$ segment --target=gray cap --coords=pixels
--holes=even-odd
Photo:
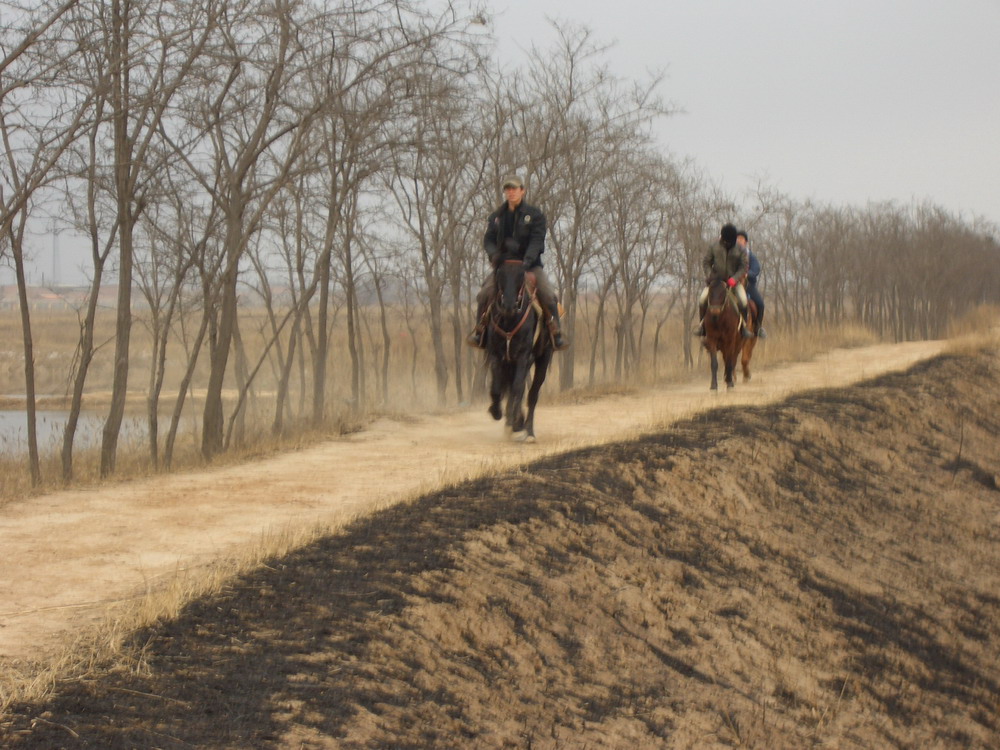
[[[523,180],[519,177],[515,175],[511,175],[506,177],[505,177],[502,183],[502,189],[505,189],[509,187],[524,188],[524,184]]]

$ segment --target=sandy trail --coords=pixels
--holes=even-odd
[[[461,412],[406,421],[379,420],[363,432],[302,451],[241,466],[157,478],[109,488],[57,492],[7,505],[0,513],[0,663],[43,660],[75,634],[99,621],[112,603],[139,596],[181,570],[208,563],[284,530],[320,525],[335,526],[371,510],[471,476],[531,461],[548,454],[634,436],[715,406],[775,402],[799,390],[847,385],[885,372],[902,369],[941,352],[947,342],[931,341],[833,351],[809,362],[757,370],[754,382],[714,394],[707,390],[708,374],[684,385],[581,403],[546,407],[544,392],[536,420],[537,443],[528,445],[506,441],[502,428],[485,414],[485,404]]]

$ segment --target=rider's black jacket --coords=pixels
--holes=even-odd
[[[487,230],[482,244],[492,264],[502,249],[508,256],[522,259],[528,268],[542,265],[541,256],[544,251],[546,228],[546,219],[544,213],[538,208],[522,201],[511,214],[506,202],[489,217]]]

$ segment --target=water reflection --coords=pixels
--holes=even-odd
[[[28,450],[26,412],[17,410],[0,410],[0,455],[11,457],[21,455],[27,456]],[[42,455],[61,452],[63,434],[69,412],[58,410],[41,410],[36,412],[36,430],[39,451]],[[75,450],[99,446],[106,415],[82,413],[79,418],[74,444]],[[119,445],[138,442],[146,439],[148,432],[145,417],[126,417],[123,421],[119,439]]]

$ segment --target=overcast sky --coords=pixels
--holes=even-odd
[[[533,43],[545,48],[554,36],[548,19],[585,25],[599,41],[616,43],[606,56],[610,70],[619,77],[644,80],[649,70],[665,72],[660,95],[684,111],[665,120],[657,130],[665,149],[675,155],[693,157],[712,178],[737,195],[762,179],[795,199],[854,205],[890,200],[901,204],[929,200],[969,219],[976,215],[1000,224],[1000,0],[752,0],[486,0],[492,7],[501,58],[526,52]]]

